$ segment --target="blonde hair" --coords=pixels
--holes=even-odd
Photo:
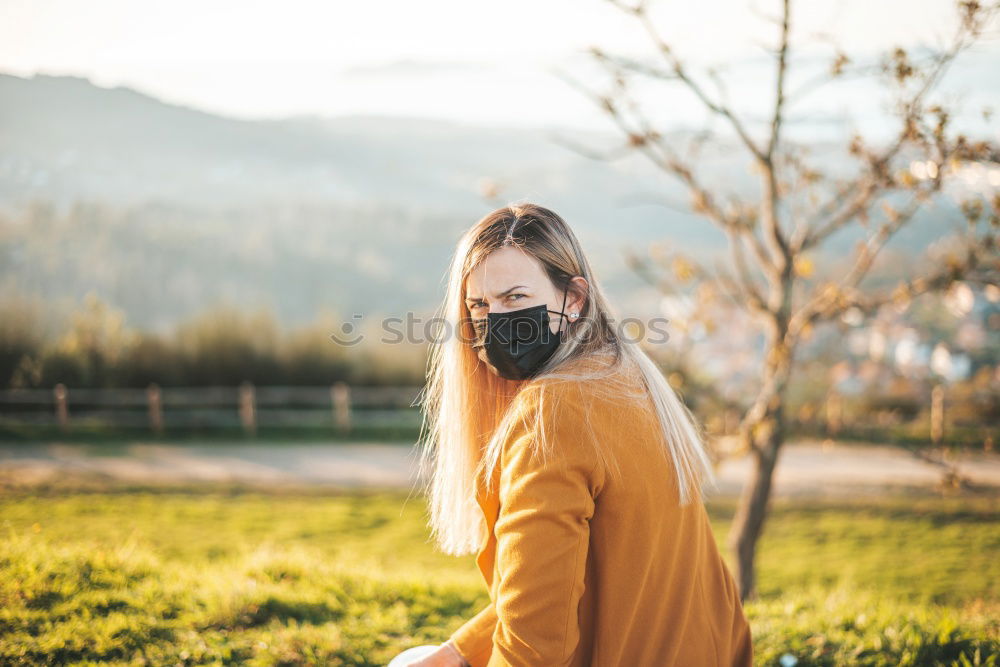
[[[436,315],[446,323],[450,333],[432,345],[428,364],[428,380],[420,399],[424,414],[419,441],[419,472],[427,487],[432,538],[444,552],[458,556],[477,552],[486,526],[475,496],[479,479],[489,485],[504,441],[513,426],[511,406],[516,395],[530,383],[533,387],[543,380],[572,381],[603,379],[587,384],[588,390],[612,397],[647,401],[656,413],[663,436],[663,453],[668,456],[676,472],[680,504],[701,497],[701,485],[715,478],[699,424],[660,371],[638,343],[619,336],[613,327],[614,315],[574,233],[559,215],[540,205],[525,203],[501,207],[482,218],[461,237],[451,261],[445,298]],[[529,381],[510,381],[492,374],[468,343],[475,337],[464,295],[466,278],[490,253],[504,246],[517,246],[535,258],[558,290],[578,291],[571,278],[582,275],[589,285],[582,313],[569,327],[565,340]],[[610,360],[603,368],[588,368],[574,361],[599,358]],[[641,376],[640,392],[620,378]],[[544,424],[534,424],[541,436],[544,442]]]

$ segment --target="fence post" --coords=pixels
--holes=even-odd
[[[841,428],[842,420],[842,399],[838,392],[831,390],[828,395],[826,403],[826,427],[828,436],[836,436]]]
[[[341,433],[345,433],[349,431],[351,426],[351,407],[350,388],[345,382],[339,381],[332,386],[331,391],[332,403],[334,415],[334,421],[337,428]]]
[[[67,387],[63,383],[59,383],[54,386],[53,393],[55,401],[56,415],[60,430],[64,431],[68,430],[68,423],[69,419],[68,410],[68,400],[67,402],[68,392]]]
[[[942,384],[937,384],[932,388],[931,399],[931,420],[930,433],[932,442],[937,446],[942,439],[944,432],[944,397],[945,391]]]
[[[154,433],[159,434],[163,433],[163,419],[161,393],[160,387],[155,382],[148,385],[146,392],[148,407],[149,420],[151,429]]]
[[[245,432],[251,436],[256,434],[256,423],[255,394],[254,385],[248,381],[244,381],[239,388],[239,412],[242,425]]]

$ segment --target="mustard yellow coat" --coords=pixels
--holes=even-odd
[[[529,445],[536,436],[520,419],[505,443],[494,476],[498,489],[488,494],[480,483],[476,498],[485,515],[488,534],[475,559],[488,588],[491,602],[452,634],[450,640],[473,667],[591,665],[595,667],[752,666],[751,635],[734,580],[718,550],[703,503],[697,499],[682,508],[678,500],[674,469],[655,448],[663,446],[651,403],[627,404],[595,395],[593,382],[536,380],[540,391],[520,391],[512,407],[530,419],[532,411],[544,411],[552,451],[541,458]],[[614,475],[595,447],[599,446],[618,462],[620,475]]]

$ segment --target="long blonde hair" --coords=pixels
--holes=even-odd
[[[420,434],[419,472],[427,487],[432,538],[445,553],[460,555],[475,553],[481,543],[484,527],[483,514],[475,499],[478,479],[489,480],[512,424],[510,406],[527,381],[510,381],[492,374],[469,344],[475,335],[465,300],[466,277],[492,252],[504,246],[515,246],[535,257],[558,290],[576,290],[571,278],[582,275],[589,285],[583,310],[567,331],[567,338],[531,379],[532,386],[543,379],[580,380],[604,379],[586,386],[618,398],[627,395],[650,402],[657,415],[663,436],[664,450],[676,470],[680,504],[701,497],[701,484],[715,480],[700,426],[653,361],[638,344],[615,332],[613,312],[574,233],[558,214],[537,204],[523,203],[501,207],[482,218],[461,237],[451,261],[445,298],[437,313],[438,321],[447,323],[446,335],[431,346],[426,382],[420,401],[425,416]],[[612,362],[601,369],[583,367],[573,361],[606,356]],[[642,380],[639,394],[613,379],[638,374]],[[624,368],[634,373],[616,373]]]

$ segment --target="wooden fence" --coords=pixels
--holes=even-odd
[[[821,399],[788,406],[784,423],[791,437],[823,438],[913,445],[955,446],[993,451],[995,441],[1000,433],[1000,423],[994,418],[987,402],[977,402],[967,396],[960,398],[949,396],[946,386],[935,385],[922,403],[911,401],[906,403],[872,404],[864,397],[847,395],[831,390]],[[736,434],[743,414],[735,408],[728,408],[718,418],[709,420],[708,433],[719,438],[724,449],[739,444],[732,436]]]
[[[975,403],[962,404],[949,396],[945,386],[939,384],[932,387],[924,405],[911,404],[904,409],[897,407],[869,407],[860,414],[856,405],[850,417],[845,406],[848,398],[835,391],[829,392],[821,406],[802,406],[798,415],[790,415],[788,422],[793,429],[809,432],[819,431],[828,438],[847,437],[851,439],[861,438],[876,441],[921,441],[936,445],[982,446],[985,451],[992,451],[999,425],[986,414],[976,414]]]
[[[144,389],[100,389],[70,388],[60,383],[52,390],[0,390],[0,427],[38,426],[70,431],[76,428],[100,427],[140,429],[158,433],[189,430],[240,429],[251,436],[260,428],[328,430],[335,433],[352,433],[368,429],[401,431],[418,429],[422,418],[417,403],[423,387],[411,386],[380,387],[350,386],[341,382],[328,386],[255,386],[248,382],[236,387],[159,387],[154,384]],[[811,407],[807,414],[789,415],[789,424],[794,432],[819,434],[830,438],[860,436],[874,440],[895,441],[907,421],[894,410],[880,410],[864,415],[864,420],[849,417],[844,405],[846,398],[832,391],[821,405]],[[944,387],[936,386],[931,393],[925,411],[904,430],[920,440],[936,444],[956,443],[981,446],[992,451],[997,424],[957,424],[948,418],[949,410]],[[734,434],[740,414],[730,409],[716,435]]]
[[[144,389],[100,389],[70,388],[60,383],[53,389],[0,390],[0,425],[56,426],[66,432],[76,426],[95,426],[139,428],[161,433],[168,429],[239,428],[252,435],[261,427],[300,428],[327,428],[344,433],[363,427],[418,428],[421,417],[417,403],[422,387],[364,387],[337,383],[330,386],[255,386],[247,381],[237,387],[160,387],[154,384]]]

